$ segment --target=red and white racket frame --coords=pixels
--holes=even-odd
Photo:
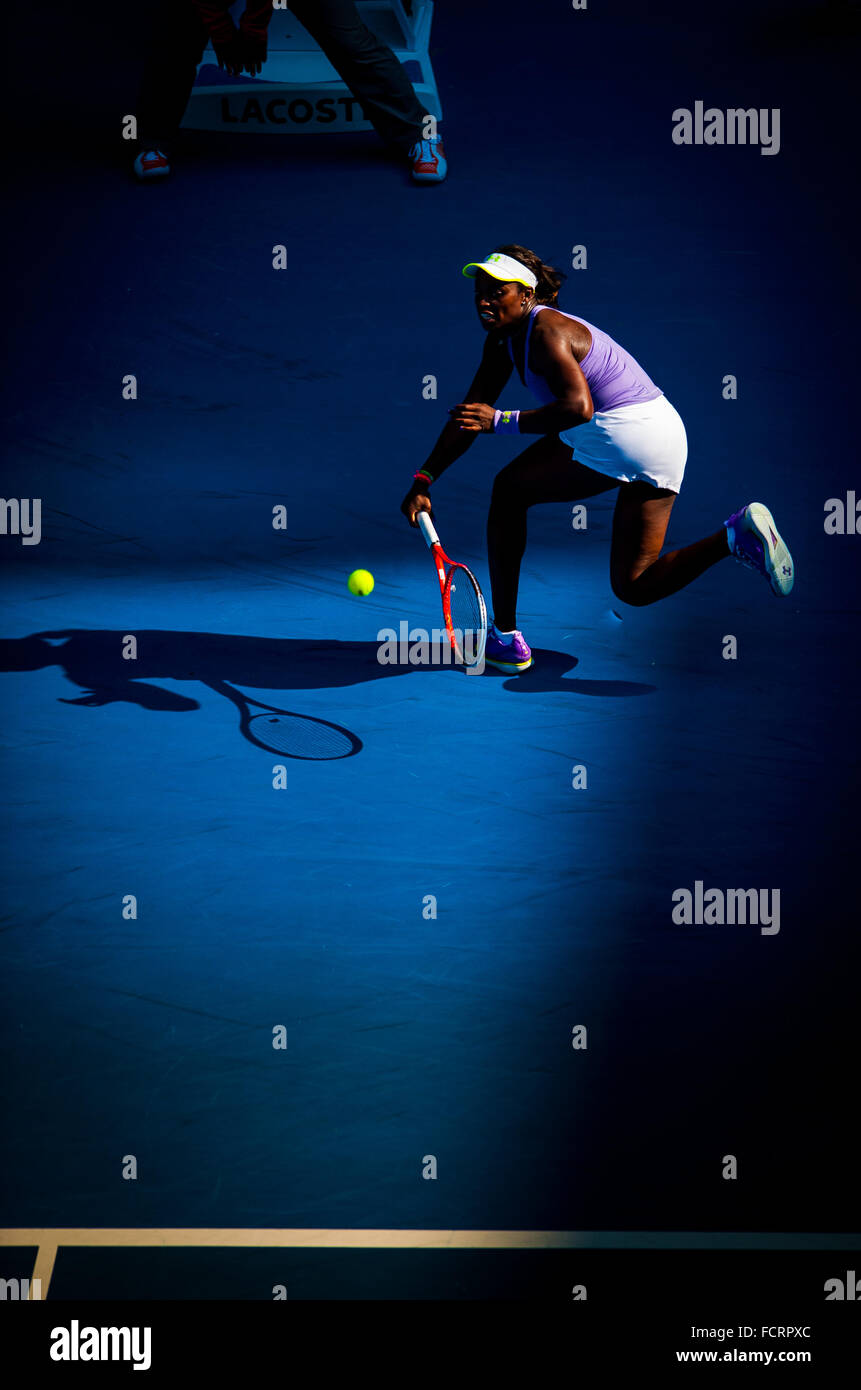
[[[480,587],[475,577],[466,565],[452,560],[443,549],[429,513],[423,510],[417,513],[416,522],[433,557],[440,585],[444,620],[452,649],[468,670],[483,670],[487,630],[487,615],[485,601]],[[473,585],[478,599],[482,621],[479,649],[469,663],[465,661],[463,652],[459,650],[451,617],[450,590],[453,578],[458,570],[463,570]]]

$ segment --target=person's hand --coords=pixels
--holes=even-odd
[[[465,403],[453,407],[448,412],[453,422],[462,429],[473,432],[492,432],[494,426],[495,408],[489,405],[481,403]]]
[[[245,53],[244,42],[238,30],[234,29],[233,33],[229,38],[221,39],[213,39],[213,46],[219,67],[234,77],[239,77],[245,65]]]
[[[415,527],[418,525],[416,517],[419,512],[426,511],[433,517],[431,502],[428,495],[411,488],[401,505],[401,511],[407,518],[411,526]]]
[[[248,28],[245,23],[245,14],[240,21],[240,31],[245,68],[252,76],[260,73],[267,57],[268,43],[266,30]]]

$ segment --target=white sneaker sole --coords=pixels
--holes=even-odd
[[[746,516],[747,528],[756,535],[762,544],[767,573],[773,592],[779,596],[787,596],[792,590],[794,583],[794,564],[790,553],[778,532],[772,514],[764,504],[752,503],[747,506]]]

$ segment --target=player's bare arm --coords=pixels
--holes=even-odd
[[[493,419],[493,407],[511,376],[512,366],[504,338],[495,336],[486,339],[479,367],[466,394],[469,401],[482,403]],[[467,451],[474,441],[476,432],[462,427],[454,413],[466,407],[458,406],[448,413],[453,417],[443,428],[437,441],[422,468],[433,480],[438,479],[442,473]],[[421,479],[416,478],[415,486],[408,492],[401,505],[401,510],[413,526],[417,525],[416,516],[420,510],[431,511],[430,499]]]
[[[548,309],[539,317],[532,336],[531,351],[531,364],[534,371],[542,376],[558,399],[536,409],[520,411],[519,424],[521,434],[553,434],[586,423],[593,418],[594,406],[588,384],[579,364],[578,356],[584,356],[592,342],[588,331],[582,324],[573,324],[561,314]],[[583,351],[583,334],[588,340]]]

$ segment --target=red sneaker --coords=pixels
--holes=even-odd
[[[418,140],[409,151],[413,179],[420,182],[440,182],[445,179],[447,172],[447,162],[441,137],[437,136],[431,138]]]
[[[141,182],[164,177],[170,174],[171,170],[169,160],[165,153],[158,149],[153,148],[140,151],[134,162],[134,173]]]

